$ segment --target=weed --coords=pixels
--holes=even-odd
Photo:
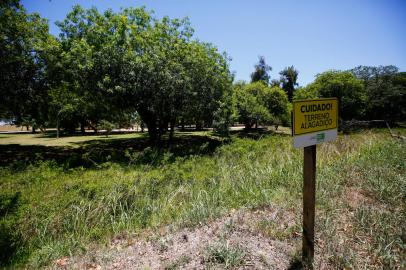
[[[208,247],[206,256],[205,261],[211,264],[219,264],[223,265],[224,269],[228,269],[242,265],[246,256],[246,252],[241,246],[237,245],[235,246],[231,245],[227,242],[223,243],[218,243]]]

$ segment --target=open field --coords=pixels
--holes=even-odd
[[[177,133],[173,145],[158,149],[149,145],[147,138],[140,134],[114,135],[110,137],[85,136],[65,137],[58,140],[41,135],[0,135],[1,160],[0,177],[0,258],[3,265],[10,268],[23,267],[33,268],[66,266],[70,268],[97,267],[123,269],[140,269],[233,268],[253,267],[259,269],[296,267],[301,241],[302,150],[292,149],[290,136],[270,132],[248,133],[235,131],[229,141],[208,132]],[[373,130],[340,136],[336,142],[323,144],[317,150],[316,269],[404,269],[406,265],[406,199],[406,142],[391,138],[386,130]],[[405,129],[393,130],[405,135]]]
[[[108,138],[104,135],[97,135],[89,134],[85,136],[77,135],[79,136],[62,136],[57,139],[54,131],[53,133],[38,133],[34,134],[30,133],[24,134],[0,134],[0,144],[3,145],[11,144],[26,145],[56,146],[80,147],[81,144],[96,140],[105,140],[124,139],[140,137],[145,134],[139,133],[118,134],[110,135]]]

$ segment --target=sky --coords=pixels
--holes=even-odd
[[[298,83],[302,86],[312,82],[317,74],[327,70],[346,70],[361,65],[395,65],[402,71],[406,71],[406,0],[400,0],[289,0],[171,0],[29,0],[20,1],[29,12],[37,12],[43,17],[49,20],[51,34],[58,35],[59,31],[54,22],[64,19],[75,3],[87,8],[94,6],[103,11],[109,7],[118,12],[121,7],[135,7],[144,6],[149,10],[154,10],[156,17],[168,16],[172,18],[189,17],[197,39],[212,43],[231,57],[231,71],[235,73],[236,80],[249,80],[259,56],[264,56],[268,64],[272,67],[271,79],[278,79],[280,70],[292,65],[299,71]]]

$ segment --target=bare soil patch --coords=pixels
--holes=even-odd
[[[210,248],[221,246],[226,256],[233,256],[232,250],[240,250],[242,259],[240,264],[230,268],[233,269],[289,269],[296,249],[295,247],[300,239],[300,234],[294,232],[290,235],[278,240],[270,235],[272,231],[277,234],[278,228],[284,231],[294,225],[292,213],[267,206],[257,209],[232,211],[229,215],[193,228],[182,228],[172,232],[170,227],[165,227],[138,237],[118,237],[112,240],[109,246],[105,248],[92,250],[83,256],[68,258],[62,258],[63,266],[60,259],[50,268],[57,269],[184,269],[224,269],[228,266],[222,262],[221,258],[217,261],[210,258]]]

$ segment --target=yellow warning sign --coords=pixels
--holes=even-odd
[[[310,133],[326,130],[337,129],[338,125],[338,102],[336,98],[325,98],[327,99],[305,100],[299,100],[293,102],[293,136]]]

